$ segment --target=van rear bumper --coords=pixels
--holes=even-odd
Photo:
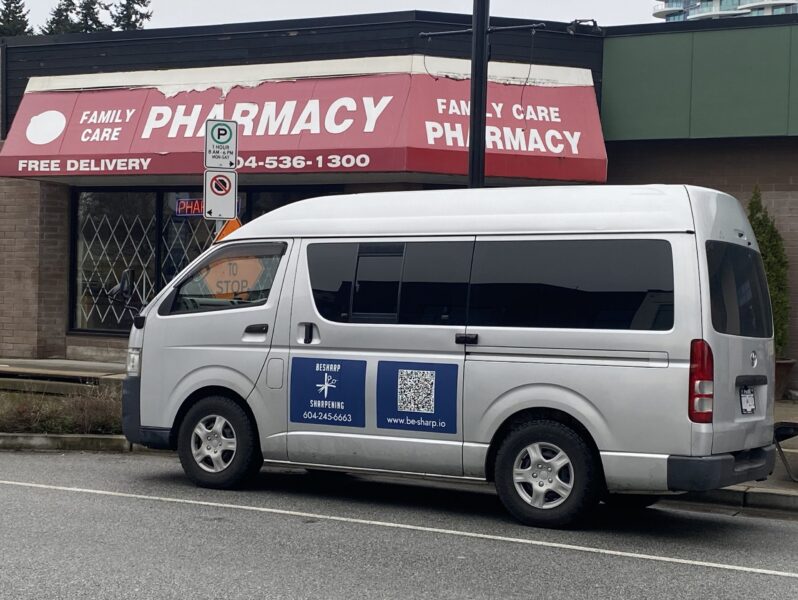
[[[774,444],[765,447],[739,452],[700,457],[682,456],[669,456],[667,463],[667,479],[668,489],[672,491],[708,491],[747,481],[766,479],[774,469],[776,451]]]
[[[122,389],[122,425],[123,433],[129,442],[155,449],[170,449],[170,430],[162,428],[142,427],[140,421],[140,414],[141,400],[140,396],[141,382],[139,377],[127,376],[123,382]]]

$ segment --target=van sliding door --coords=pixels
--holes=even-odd
[[[331,240],[305,240],[302,244],[292,310],[288,439],[288,457],[293,462],[451,475],[462,475],[462,391],[464,347],[456,338],[464,332],[468,282],[474,237],[443,238]]]

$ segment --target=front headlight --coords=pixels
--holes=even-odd
[[[126,365],[126,371],[128,376],[139,376],[141,368],[141,349],[128,349]]]

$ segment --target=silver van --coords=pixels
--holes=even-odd
[[[599,501],[642,507],[666,493],[705,490],[767,477],[773,468],[774,346],[770,300],[757,243],[741,206],[733,197],[711,190],[680,186],[580,186],[380,193],[318,198],[292,204],[255,219],[203,254],[167,285],[136,319],[130,337],[123,405],[124,433],[131,442],[177,450],[186,475],[201,487],[230,488],[239,484],[265,464],[493,481],[504,506],[522,523],[563,527],[584,518]]]

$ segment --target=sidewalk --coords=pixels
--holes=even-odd
[[[790,479],[780,457],[777,455],[775,470],[771,476],[764,482],[753,482],[744,486],[732,486],[736,488],[745,487],[749,494],[759,495],[769,493],[792,497],[786,504],[798,511],[798,484]],[[792,401],[778,401],[775,408],[775,422],[784,421],[798,422],[798,402]],[[798,473],[798,436],[781,443],[793,473]]]
[[[717,503],[741,508],[768,509],[798,512],[798,484],[790,479],[780,457],[777,453],[774,473],[764,482],[748,482],[709,492],[689,494],[681,498],[688,501]],[[798,402],[790,401],[777,401],[775,408],[775,422],[786,421],[798,422]],[[781,444],[794,473],[798,472],[798,436]]]

